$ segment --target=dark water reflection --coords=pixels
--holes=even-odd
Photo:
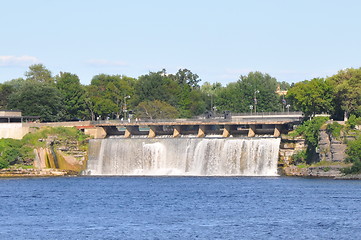
[[[1,204],[0,219],[0,239],[359,239],[361,235],[361,181],[339,181],[323,179],[275,178],[169,177],[78,177],[74,178],[10,179],[0,179],[0,200]]]

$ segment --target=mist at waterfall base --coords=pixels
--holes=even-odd
[[[104,177],[29,178],[25,179],[0,179],[0,198],[1,202],[0,221],[0,239],[26,239],[30,240],[49,239],[198,239],[204,240],[216,239],[361,239],[361,181],[338,181],[326,179],[312,179],[273,177],[142,177],[108,176]]]
[[[159,175],[182,176],[277,176],[277,164],[280,141],[280,138],[272,138],[256,138],[252,139],[246,138],[161,138],[157,139],[137,138],[130,139],[118,138],[96,139],[90,141],[89,148],[89,158],[85,174],[90,175],[134,175],[155,176]]]

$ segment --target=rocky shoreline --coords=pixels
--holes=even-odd
[[[1,169],[0,172],[0,178],[23,178],[44,177],[56,177],[69,176],[73,176],[78,175],[78,173],[73,171],[57,169],[13,169],[9,168],[11,169]]]
[[[343,175],[340,170],[344,166],[312,167],[300,168],[296,166],[291,166],[283,168],[279,168],[279,175],[282,176],[293,177],[316,178],[327,178],[341,180],[361,180],[361,174]],[[79,173],[77,172],[67,170],[55,169],[0,169],[0,178],[25,178],[48,177],[56,177],[75,176],[79,176]]]

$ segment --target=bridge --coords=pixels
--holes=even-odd
[[[3,116],[4,121],[0,123],[0,138],[11,138],[20,139],[26,134],[42,127],[75,127],[96,138],[105,138],[111,136],[120,136],[127,138],[142,136],[152,138],[159,136],[176,137],[186,136],[205,137],[214,135],[226,137],[235,136],[244,136],[253,137],[257,135],[272,135],[277,137],[282,133],[286,133],[293,128],[293,126],[299,124],[300,120],[303,117],[301,112],[287,112],[285,113],[269,113],[247,114],[241,114],[230,116],[218,116],[211,118],[177,119],[165,119],[143,120],[135,119],[123,121],[119,120],[87,121],[57,122],[49,122],[27,121],[25,122],[21,121],[9,120],[9,116]],[[20,115],[12,118],[12,112],[11,119],[18,119]]]
[[[237,136],[255,137],[257,135],[271,135],[278,138],[282,133],[286,133],[293,129],[293,125],[299,124],[303,114],[298,112],[296,113],[288,113],[269,115],[264,114],[252,115],[245,115],[233,116],[229,118],[223,118],[219,117],[208,119],[204,118],[192,119],[180,119],[130,120],[116,120],[94,121],[89,124],[94,127],[91,134],[96,138],[105,138],[111,136],[121,136],[125,138],[129,138],[139,136],[145,136],[149,138],[154,138],[158,136],[179,137],[187,135],[190,136],[203,137],[215,135],[224,137]]]

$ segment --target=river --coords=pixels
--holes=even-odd
[[[0,179],[0,199],[1,203],[0,220],[0,239],[359,239],[361,235],[361,181],[343,181],[324,179],[311,179],[276,177],[64,177],[53,178]]]

